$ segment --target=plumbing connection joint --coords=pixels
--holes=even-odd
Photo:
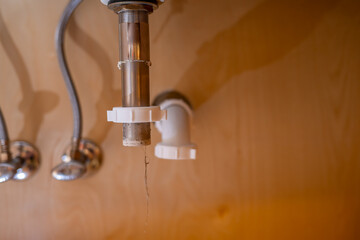
[[[0,183],[5,182],[9,180],[16,180],[20,181],[25,180],[29,178],[38,170],[40,166],[40,162],[38,150],[33,146],[31,144],[24,141],[15,141],[10,144],[10,149],[7,149],[8,143],[1,143],[0,156]]]
[[[166,92],[161,94],[155,99],[154,104],[160,106],[162,110],[167,110],[167,119],[154,123],[161,134],[162,138],[162,142],[157,144],[155,148],[155,156],[162,159],[179,160],[192,159],[192,160],[196,159],[197,147],[194,143],[191,143],[191,124],[193,112],[189,101],[181,94],[172,90],[171,92]]]
[[[94,173],[100,168],[102,161],[101,151],[99,147],[95,143],[91,141],[86,139],[82,139],[78,144],[73,144],[69,145],[62,157],[62,163],[53,168],[52,173],[53,178],[60,181],[68,181],[75,180],[82,177],[86,176],[90,176]],[[79,146],[74,149],[74,145]]]
[[[149,69],[151,64],[150,59],[149,23],[148,16],[164,1],[152,0],[100,0],[119,16],[119,58],[118,67],[121,71],[122,87],[122,107],[113,108],[113,111],[108,111],[108,121],[124,123],[123,124],[123,146],[142,146],[151,144],[151,130],[150,122],[157,121],[161,119],[150,117],[135,121],[120,121],[129,117],[120,115],[131,112],[134,116],[142,115],[145,111],[149,114],[160,111],[160,107],[153,107],[149,110],[150,104]],[[118,120],[114,121],[115,115]]]

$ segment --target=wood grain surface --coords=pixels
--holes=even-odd
[[[122,126],[106,122],[106,111],[121,104],[120,73],[116,67],[118,56],[117,16],[96,0],[84,0],[70,21],[66,36],[66,50],[71,71],[78,89],[84,116],[84,136],[100,144],[104,155],[104,163],[100,171],[90,178],[69,182],[58,182],[51,178],[50,171],[59,162],[62,152],[69,143],[73,126],[70,103],[57,62],[54,43],[54,30],[68,0],[0,0],[0,103],[7,121],[11,138],[30,141],[40,149],[42,160],[40,171],[26,182],[8,182],[0,185],[0,240],[30,239],[39,240],[57,239],[78,240],[124,239],[185,240],[190,239],[223,240],[305,240],[360,240],[360,8],[360,2],[356,0],[241,0],[168,0],[150,17],[151,47],[151,98],[164,90],[176,89],[186,94],[195,106],[193,140],[200,147],[197,161],[169,161],[156,159],[153,154],[155,144],[160,141],[160,134],[153,128],[151,145],[146,150],[150,159],[149,172],[150,205],[149,222],[146,227],[146,200],[144,182],[144,148],[127,148],[122,146]]]

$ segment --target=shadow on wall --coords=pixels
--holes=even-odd
[[[163,22],[158,33],[156,35],[154,39],[154,42],[158,42],[157,41],[162,34],[167,25],[170,21],[170,20],[175,14],[179,14],[183,12],[184,10],[184,5],[189,1],[185,0],[171,0],[169,1],[170,7],[170,11]]]
[[[33,87],[31,83],[30,75],[26,67],[25,62],[21,55],[19,50],[15,44],[3,20],[1,13],[0,14],[0,41],[6,54],[14,68],[20,84],[22,94],[22,98],[18,108],[24,116],[24,123],[17,139],[22,139],[34,143],[36,142],[39,129],[43,122],[45,114],[54,109],[59,104],[59,96],[52,92],[48,91],[34,91]]]
[[[320,0],[316,1],[308,0],[291,1],[287,0],[274,0],[263,2],[243,16],[233,25],[229,28],[220,32],[213,38],[204,44],[199,50],[196,58],[194,62],[186,72],[175,88],[187,95],[192,102],[195,108],[199,107],[205,102],[233,77],[247,70],[253,70],[262,67],[279,59],[291,51],[308,37],[325,14],[334,7],[338,0]]]
[[[106,110],[112,108],[115,102],[121,103],[121,90],[114,90],[112,86],[113,86],[114,77],[113,72],[113,65],[111,61],[103,47],[94,39],[78,26],[75,19],[72,17],[68,24],[68,29],[70,36],[78,46],[82,49],[96,62],[99,67],[101,71],[102,85],[100,96],[96,104],[96,120],[94,125],[92,129],[90,130],[88,135],[95,141],[101,144],[105,139],[110,129],[113,125],[108,123],[106,117]]]

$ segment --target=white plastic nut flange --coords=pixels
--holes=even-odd
[[[109,122],[122,123],[139,123],[154,122],[162,120],[166,120],[167,116],[167,111],[165,110],[161,110],[159,106],[152,106],[148,107],[114,107],[112,111],[107,111],[107,121]]]
[[[100,0],[102,4],[103,3],[104,5],[108,5],[108,2],[111,0]]]
[[[184,159],[195,160],[196,158],[196,145],[194,144],[182,146],[173,146],[167,145],[160,143],[158,143],[155,148],[155,156],[162,159],[179,160],[186,160]]]

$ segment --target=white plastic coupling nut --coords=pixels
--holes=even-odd
[[[185,159],[191,160],[195,160],[196,156],[197,148],[195,144],[192,144],[180,146],[175,146],[167,145],[163,143],[158,143],[155,148],[155,156],[162,159],[177,160],[187,160]]]
[[[155,122],[168,119],[167,118],[167,111],[165,110],[161,110],[159,106],[152,106],[148,107],[114,107],[112,111],[107,111],[107,122],[124,123],[140,123]]]

